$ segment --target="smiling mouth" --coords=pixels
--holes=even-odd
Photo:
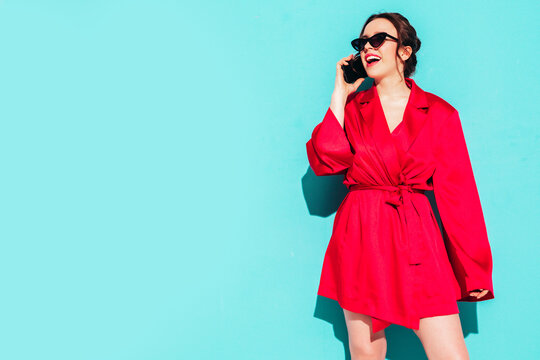
[[[368,60],[366,60],[367,63],[370,64],[380,61],[380,59],[378,58],[372,58]]]
[[[371,60],[366,60],[367,66],[368,67],[374,66],[376,64],[381,60],[379,59],[369,59]]]

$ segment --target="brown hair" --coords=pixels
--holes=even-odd
[[[393,24],[397,31],[399,40],[396,52],[397,57],[400,46],[411,46],[412,50],[412,55],[404,62],[404,77],[410,77],[415,71],[417,62],[416,53],[420,50],[421,42],[417,36],[416,31],[414,28],[404,16],[398,13],[383,12],[383,13],[374,14],[369,17],[364,24],[360,33],[361,35],[368,23],[377,18],[384,18],[388,20]]]

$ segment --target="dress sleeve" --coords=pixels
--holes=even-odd
[[[329,175],[344,174],[352,164],[353,156],[350,144],[347,138],[344,130],[335,116],[330,107],[329,107],[322,121],[313,130],[311,138],[306,144],[308,160],[313,171],[317,176]]]
[[[436,161],[436,167],[433,176],[434,195],[444,228],[443,234],[446,247],[452,267],[460,288],[461,294],[459,301],[466,301],[471,302],[488,300],[494,298],[492,278],[492,255],[480,200],[466,143],[458,112],[456,109],[445,121],[439,131],[434,153]],[[470,296],[469,292],[477,289],[486,289],[490,291],[480,299]]]

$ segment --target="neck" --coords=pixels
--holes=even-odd
[[[374,85],[376,88],[377,92],[380,97],[392,98],[407,97],[411,90],[407,85],[403,77],[396,76],[394,77],[384,77],[383,79],[374,81]]]

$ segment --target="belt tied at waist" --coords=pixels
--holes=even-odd
[[[416,188],[411,185],[406,184],[390,185],[371,185],[359,184],[355,184],[350,186],[349,190],[352,191],[357,190],[372,189],[376,189],[389,191],[393,192],[386,202],[395,206],[396,207],[400,206],[404,204],[408,198],[411,192],[420,193],[424,193],[426,189],[422,188]]]
[[[421,232],[422,226],[420,219],[420,215],[413,203],[411,197],[412,193],[423,193],[430,188],[425,185],[419,184],[409,184],[405,183],[403,177],[400,176],[401,183],[397,185],[382,185],[360,184],[354,184],[349,187],[349,191],[364,190],[370,190],[375,189],[392,192],[385,202],[396,208],[402,224],[405,229],[404,243],[397,243],[400,248],[408,252],[408,258],[409,264],[418,264],[422,263],[422,259],[424,248],[421,240],[426,236]]]

